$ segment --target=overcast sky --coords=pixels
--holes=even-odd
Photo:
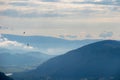
[[[51,36],[63,38],[68,39],[93,39],[97,38],[112,39],[120,39],[120,0],[0,0],[0,33],[15,34],[23,35],[23,32],[26,32],[25,36],[26,35],[36,35]]]

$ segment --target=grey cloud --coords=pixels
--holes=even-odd
[[[69,7],[56,8],[58,6],[54,5],[56,3],[51,3],[49,4],[51,5],[47,5],[40,3],[42,4],[30,3],[26,1],[16,2],[17,1],[13,2],[10,2],[9,5],[13,5],[13,7],[17,7],[16,8],[8,9],[1,11],[0,10],[0,15],[3,16],[18,17],[25,17],[29,18],[34,17],[57,17],[78,16],[83,17],[92,16],[96,16],[100,14],[104,15],[104,13],[107,13],[108,16],[108,13],[111,17],[112,14],[111,13],[113,12],[120,13],[120,7],[116,6],[118,7],[114,6],[109,7],[106,5],[111,4],[116,4],[116,5],[120,3],[120,1],[116,0],[117,1],[113,3],[113,1],[111,0],[112,1],[108,0],[99,2],[93,2],[93,0],[89,1],[91,0],[86,0],[83,2],[74,2],[69,4],[78,3],[77,4],[79,3],[82,4],[93,4],[97,5],[99,4],[103,4],[105,5],[101,7],[101,6],[97,8],[93,6],[89,7],[90,6],[84,6],[80,9],[81,8],[75,8],[74,9],[74,5],[76,6],[75,4],[71,6],[73,6],[73,8],[67,8]],[[42,0],[42,2],[56,2],[59,3],[59,0]],[[116,16],[119,14],[116,15],[113,13],[115,17]],[[27,8],[24,9],[24,7],[26,7],[27,5]],[[22,11],[23,8],[23,10],[27,10],[26,11]],[[28,14],[27,11],[30,12]],[[48,3],[46,3],[48,4],[50,3]],[[15,9],[17,8],[17,10]],[[28,10],[26,9],[28,8]],[[22,5],[22,8],[21,7]],[[41,9],[38,9],[39,8]]]
[[[61,0],[41,0],[44,2],[59,2]]]
[[[77,38],[77,36],[75,35],[68,35],[65,37],[72,39]]]
[[[102,0],[98,2],[96,2],[93,0],[86,0],[82,2],[74,2],[72,3],[79,4],[90,4],[103,5],[116,5],[120,6],[120,0],[114,0],[116,1],[112,0]]]
[[[9,9],[1,11],[0,10],[0,15],[3,16],[18,17],[25,17],[29,18],[36,17],[63,17],[67,16],[65,17],[70,16],[78,16],[83,15],[80,17],[85,17],[94,15],[95,16],[98,14],[102,14],[106,12],[104,11],[102,12],[98,10],[91,10],[90,8],[88,9],[81,10],[73,9],[69,10],[71,9],[60,10],[56,11],[57,10],[49,11],[44,11],[46,12],[41,11],[37,12],[38,11],[32,11],[28,13],[27,14],[27,10],[26,12],[25,10],[26,13],[23,12],[25,11],[20,11],[13,9]],[[118,8],[114,8],[115,11],[115,9],[118,10]]]
[[[113,36],[113,32],[104,32],[100,34],[99,37],[105,38],[112,37]]]
[[[11,4],[9,5],[18,6],[28,6],[30,4],[23,2],[12,2],[8,4]]]
[[[59,37],[64,39],[66,37],[63,35],[59,35]]]
[[[88,38],[92,38],[92,35],[88,34],[84,37]]]
[[[59,35],[59,37],[65,39],[65,38],[74,39],[78,37],[75,35]]]
[[[0,2],[0,5],[4,5],[5,3],[4,2]]]
[[[40,13],[36,12],[26,13],[24,14],[23,12],[12,9],[8,9],[6,10],[0,11],[0,15],[4,16],[17,17],[25,17],[29,18],[36,17],[55,17],[59,16],[57,17],[63,16],[64,16],[64,15],[57,13],[51,13],[53,12],[49,13],[49,12],[44,13]]]
[[[7,10],[0,11],[0,15],[7,16],[12,16],[12,17],[20,15],[18,14],[20,13],[15,10],[11,9],[7,9]]]
[[[2,26],[0,26],[0,30],[4,30],[9,28],[8,27]]]

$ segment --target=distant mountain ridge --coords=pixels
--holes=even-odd
[[[91,40],[87,39],[89,40],[85,39],[87,40],[67,40],[59,38],[52,37],[42,36],[25,36],[24,34],[22,35],[16,35],[6,34],[2,34],[2,36],[12,41],[15,41],[26,44],[27,45],[32,46],[39,49],[40,51],[41,52],[51,54],[56,54],[54,55],[61,54],[62,54],[70,50],[78,48],[88,44],[93,43],[99,41],[101,41],[96,39]]]
[[[75,50],[69,51],[69,52],[65,54],[51,59],[41,65],[36,69],[28,72],[21,73],[17,73],[13,75],[14,79],[17,80],[24,80],[22,79],[30,80],[34,79],[37,80],[41,80],[39,79],[45,80],[49,79],[50,80],[102,80],[119,80],[120,78],[120,43],[119,41],[109,40],[104,40],[106,41],[102,41],[87,45],[81,48],[79,48]],[[32,77],[30,76],[31,74],[32,76]]]
[[[22,53],[23,54],[18,53],[14,53],[14,54],[10,52],[0,52],[0,70],[3,72],[18,72],[16,71],[20,72],[18,71],[28,70],[36,67],[49,59],[55,56],[51,55],[50,55],[38,52],[34,52]]]
[[[21,71],[29,69],[34,68],[39,65],[46,61],[47,60],[55,56],[51,55],[50,55],[43,53],[39,51],[34,50],[34,48],[32,46],[16,41],[17,39],[15,36],[16,40],[9,40],[10,36],[8,38],[2,35],[0,35],[0,71],[5,72],[14,72]],[[24,41],[24,37],[23,40],[21,41]],[[20,39],[19,37],[18,40]]]
[[[49,55],[37,52],[30,52],[30,55],[29,53],[27,54],[28,53],[23,54],[19,54],[15,53],[17,54],[4,53],[0,53],[0,66],[5,66],[6,65],[7,66],[12,65],[17,66],[30,65],[37,63],[45,62],[43,61],[46,60],[50,58],[50,56]],[[37,56],[39,57],[36,57]]]
[[[35,66],[35,67],[39,65],[49,59],[53,57],[54,57],[54,55],[60,55],[66,53],[66,52],[71,50],[82,46],[85,45],[95,42],[100,41],[98,40],[67,40],[58,38],[43,36],[26,36],[25,34],[21,35],[4,34],[1,34],[0,37],[0,68],[3,72],[11,72],[24,70],[24,67],[26,70],[27,66],[29,68],[31,68],[31,66]],[[52,54],[54,54],[53,55],[49,55]]]

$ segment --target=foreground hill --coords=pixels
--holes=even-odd
[[[120,42],[116,41],[109,40],[105,40],[105,41],[98,42],[91,44],[88,45],[83,47],[69,52],[65,54],[54,58],[49,60],[40,66],[36,69],[28,72],[21,73],[17,73],[12,76],[16,79],[15,80],[50,80],[120,80]]]
[[[13,80],[13,79],[5,75],[4,73],[0,72],[0,80]]]

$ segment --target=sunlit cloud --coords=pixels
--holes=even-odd
[[[1,35],[0,36],[0,48],[4,48],[10,50],[14,51],[13,52],[17,51],[21,51],[25,52],[23,51],[27,52],[31,51],[35,51],[35,48],[31,47],[33,46],[28,46],[24,44],[14,41],[11,41]]]

